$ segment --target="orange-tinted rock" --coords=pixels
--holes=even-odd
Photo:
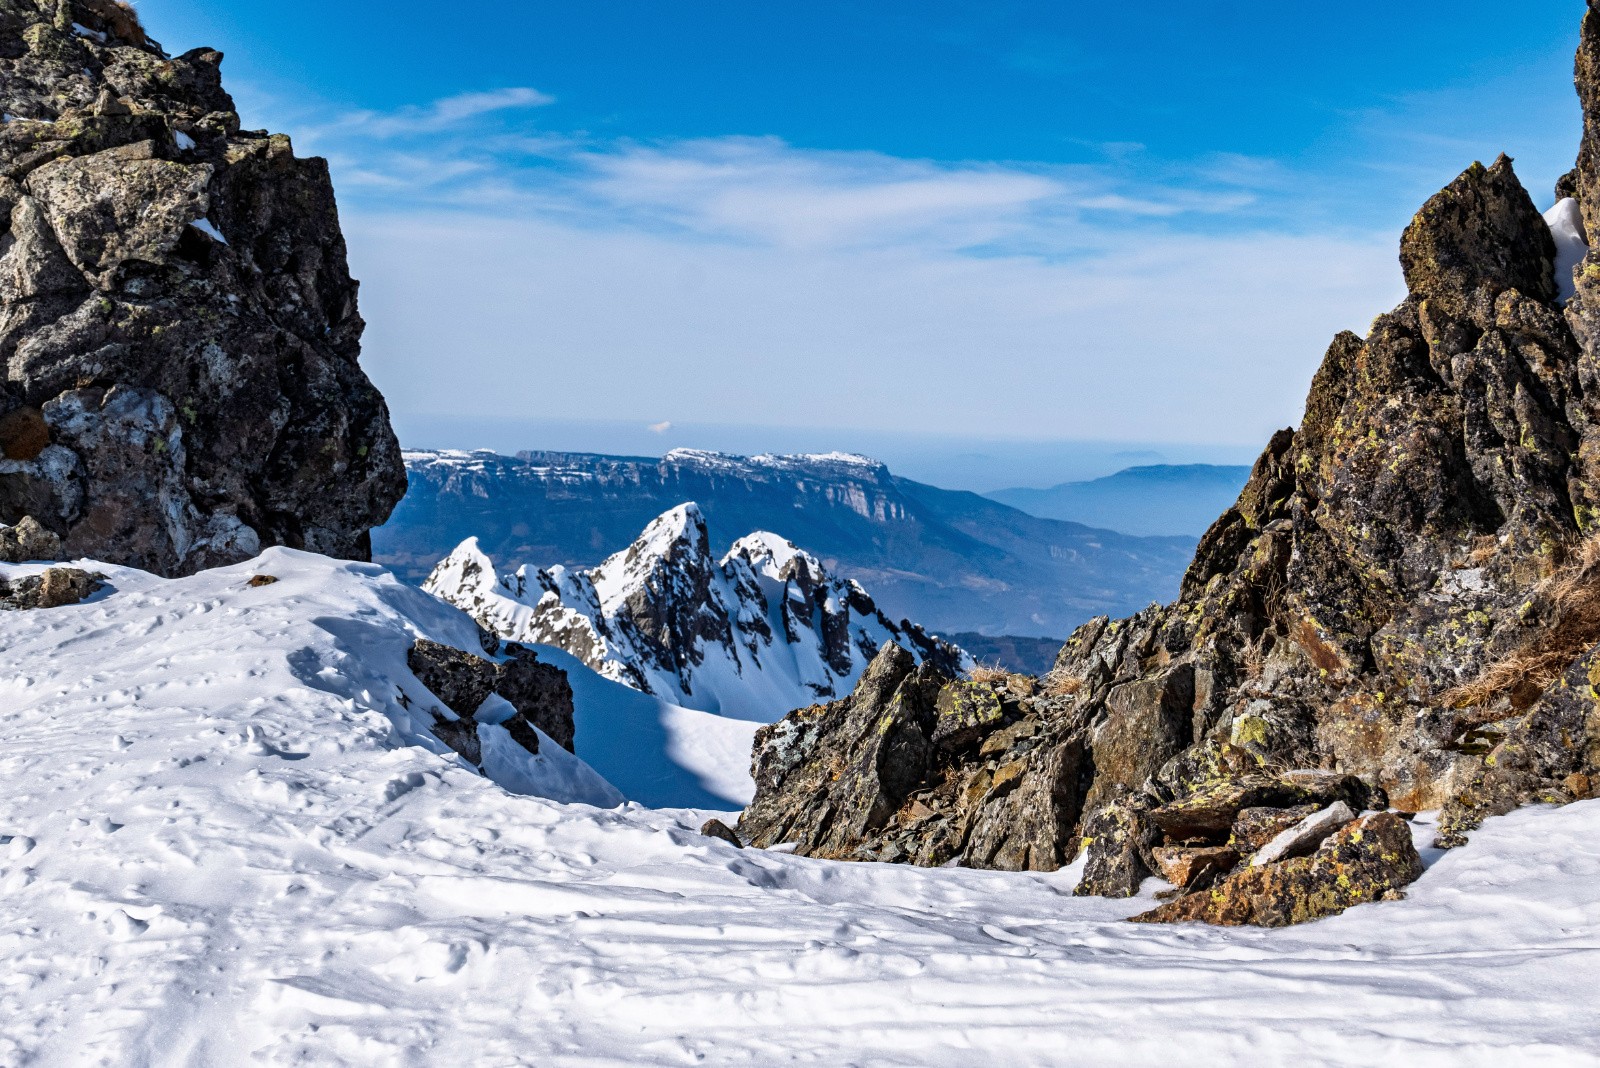
[[[1250,925],[1281,927],[1334,915],[1356,905],[1379,900],[1416,880],[1424,871],[1406,822],[1391,813],[1370,814],[1338,831],[1310,856],[1259,867],[1246,867],[1216,883],[1210,890],[1187,895],[1132,918],[1139,923],[1171,923],[1195,921],[1227,926]]]

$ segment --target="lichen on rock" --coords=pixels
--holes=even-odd
[[[1594,639],[1542,642],[1561,622],[1541,592],[1600,532],[1600,251],[1576,266],[1572,299],[1561,302],[1552,234],[1506,157],[1473,165],[1424,205],[1400,240],[1408,297],[1367,332],[1335,337],[1311,386],[1301,427],[1272,437],[1238,500],[1202,538],[1176,601],[1122,620],[1094,619],[1069,638],[1051,674],[1071,687],[1042,687],[1011,715],[1039,727],[1013,744],[1002,727],[972,753],[969,737],[933,756],[916,747],[903,807],[863,823],[854,797],[831,790],[827,769],[855,760],[852,736],[829,729],[843,710],[809,710],[758,739],[757,768],[774,764],[778,745],[803,737],[789,758],[810,777],[798,792],[760,778],[753,808],[763,826],[800,826],[821,810],[830,830],[829,856],[1008,866],[970,844],[1048,830],[1049,846],[1029,850],[1030,863],[1087,849],[1081,893],[1129,896],[1154,869],[1195,875],[1188,858],[1250,857],[1298,824],[1301,837],[1272,862],[1246,867],[1150,915],[1224,922],[1297,923],[1397,891],[1421,869],[1403,820],[1370,814],[1331,833],[1311,857],[1291,856],[1363,808],[1445,809],[1442,845],[1458,844],[1481,819],[1528,802],[1562,802],[1600,794],[1600,671]],[[1558,191],[1578,201],[1589,235],[1600,225],[1600,10],[1584,19],[1576,77],[1586,125],[1578,166]],[[1000,776],[1039,775],[1037,752],[1056,754],[1048,788],[1053,824],[983,802]],[[1537,645],[1554,683],[1458,700],[1509,656]]]
[[[6,0],[0,14],[0,208],[0,523],[31,516],[61,538],[66,552],[176,575],[245,558],[274,543],[357,559],[370,555],[369,530],[384,520],[405,489],[403,465],[382,398],[357,364],[362,326],[326,162],[296,157],[286,136],[244,130],[220,77],[221,54],[205,48],[170,57],[144,33],[131,9],[108,0]]]

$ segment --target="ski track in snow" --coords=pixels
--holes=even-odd
[[[1151,902],[1071,898],[1074,870],[1042,875],[828,863],[728,846],[693,833],[706,811],[567,805],[506,792],[415,731],[396,693],[420,694],[403,653],[417,633],[472,649],[472,624],[373,567],[274,549],[255,562],[172,582],[109,567],[113,588],[82,607],[0,615],[0,958],[0,1065],[462,1064],[601,1065],[1351,1064],[1599,1065],[1600,1014],[1589,977],[1600,971],[1600,802],[1521,812],[1489,823],[1466,848],[1439,857],[1406,899],[1287,931],[1136,926],[1119,922]],[[244,586],[258,572],[283,580],[260,590]]]

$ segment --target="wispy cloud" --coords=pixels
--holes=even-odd
[[[513,87],[490,91],[466,93],[443,98],[423,106],[412,105],[388,112],[362,110],[344,113],[313,133],[320,138],[342,136],[381,140],[396,139],[457,129],[485,116],[544,107],[555,103],[554,97],[529,87]]]
[[[877,152],[800,149],[774,137],[720,137],[646,143],[624,139],[604,139],[541,125],[549,98],[534,90],[505,90],[451,98],[385,113],[357,112],[294,124],[303,148],[330,156],[347,203],[381,202],[385,209],[489,211],[531,219],[560,218],[578,225],[676,233],[685,239],[813,250],[910,248],[977,255],[1075,256],[1102,246],[1120,229],[1151,224],[1205,226],[1209,220],[1247,226],[1259,203],[1251,190],[1252,173],[1236,158],[1224,157],[1160,174],[1131,146],[1119,146],[1100,164],[1057,166],[1009,162],[912,160]]]
[[[379,113],[272,118],[332,162],[370,323],[366,361],[398,411],[526,415],[529,403],[559,403],[563,417],[624,419],[655,429],[666,404],[680,420],[949,429],[975,434],[1242,441],[1297,419],[1306,381],[1334,330],[1362,325],[1399,295],[1391,236],[1322,225],[1294,196],[1294,176],[1272,162],[1222,154],[1167,165],[1128,145],[1083,165],[908,159],[877,152],[808,150],[768,136],[641,142],[565,130],[541,93],[506,90]]]

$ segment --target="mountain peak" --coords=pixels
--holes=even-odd
[[[525,568],[499,577],[473,538],[466,541],[436,567],[424,588],[473,614],[484,627],[510,641],[560,646],[603,675],[686,707],[747,719],[771,720],[790,710],[847,692],[880,648],[896,643],[952,672],[971,662],[960,650],[907,623],[890,622],[858,582],[830,575],[817,559],[776,534],[761,531],[739,539],[718,562],[710,556],[704,519],[695,503],[683,503],[659,515],[630,546],[589,571],[549,568],[528,581]]]

